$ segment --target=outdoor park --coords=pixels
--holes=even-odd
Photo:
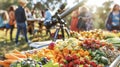
[[[120,27],[120,7],[119,0],[0,0],[0,67],[120,67],[120,62],[119,64],[120,58],[120,31],[119,33]]]

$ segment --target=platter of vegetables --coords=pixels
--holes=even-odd
[[[103,31],[101,30],[97,30],[93,31],[90,31],[78,33],[73,32],[71,33],[72,37],[63,41],[53,42],[49,43],[47,47],[44,47],[40,49],[35,49],[28,51],[21,52],[17,50],[14,50],[10,53],[4,55],[5,59],[4,60],[0,60],[0,65],[4,67],[105,67],[109,66],[120,53],[113,44],[105,40],[105,36]],[[84,34],[86,35],[83,35]]]

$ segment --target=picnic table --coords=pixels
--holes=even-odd
[[[31,34],[33,34],[34,30],[34,24],[36,21],[39,25],[39,29],[41,29],[42,25],[43,20],[44,22],[44,18],[28,18],[27,20],[28,28],[28,32]]]

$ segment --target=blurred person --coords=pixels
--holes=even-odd
[[[80,13],[80,14],[78,18],[79,18],[78,22],[78,26],[77,26],[79,29],[79,31],[90,30],[93,28],[92,15],[93,14],[89,12],[88,8],[83,6],[82,8],[81,6]]]
[[[42,31],[44,19],[45,16],[43,15],[45,15],[44,10],[42,10],[40,11],[41,17],[41,19],[38,24],[39,24],[39,32],[42,33]]]
[[[0,29],[6,28],[6,26],[4,22],[4,14],[6,13],[2,13],[0,16]]]
[[[86,13],[86,30],[88,31],[93,29],[93,16],[91,12],[90,12],[88,8],[88,11]]]
[[[51,36],[50,26],[48,26],[52,24],[50,24],[52,16],[49,10],[50,9],[45,9],[45,17],[44,24],[47,30],[46,31],[46,35],[50,34]]]
[[[78,10],[74,10],[76,11],[73,11],[71,16],[72,16],[71,24],[70,27],[71,31],[75,31],[78,32],[77,23],[78,25],[78,14],[79,16]]]
[[[111,31],[114,30],[120,30],[120,6],[117,4],[116,3],[113,7],[113,8],[108,17],[106,21],[106,26],[107,30]]]
[[[8,25],[9,17],[7,11],[5,11],[1,14],[0,19],[0,29],[4,31],[5,29],[5,32],[4,37],[5,35],[4,40],[5,38],[4,43],[6,43],[6,42],[8,30],[10,27],[9,23]]]
[[[28,25],[27,29],[29,34],[32,35],[34,30],[34,21],[27,21],[27,25]],[[33,10],[32,13],[27,7],[25,11],[27,20],[32,19],[32,20],[36,18],[33,17],[33,12],[34,14]]]
[[[12,42],[13,39],[12,34],[13,36],[13,31],[15,24],[15,12],[13,7],[12,6],[10,7],[8,13],[9,11],[9,19],[10,31],[10,39]]]
[[[10,27],[9,23],[7,22],[9,22],[9,18],[8,13],[6,10],[2,15],[3,23],[2,21],[3,27],[4,28],[6,29],[5,34],[5,36],[7,36],[8,30]]]
[[[17,30],[16,39],[16,45],[19,45],[18,39],[21,31],[23,31],[24,36],[27,43],[29,44],[28,38],[27,35],[27,31],[26,18],[24,7],[25,7],[27,3],[26,0],[18,0],[19,5],[20,6],[16,9],[15,14],[17,26]]]

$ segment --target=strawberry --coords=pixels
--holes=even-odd
[[[88,41],[86,40],[88,39],[84,40],[84,44],[87,44]]]
[[[89,39],[87,42],[88,45],[91,45],[92,43],[91,39],[90,41]]]
[[[80,60],[78,59],[77,59],[72,62],[75,64],[80,64]]]
[[[97,44],[100,44],[100,41],[99,40],[95,40],[96,45]]]
[[[72,58],[73,60],[78,59],[80,58],[76,55],[73,55]]]
[[[65,64],[64,67],[68,67],[68,64]]]
[[[85,64],[85,61],[84,60],[80,60],[80,64]]]
[[[90,65],[88,64],[86,64],[82,67],[90,67]]]
[[[91,66],[96,67],[97,67],[97,64],[93,61],[91,61],[90,64]]]
[[[55,43],[53,42],[49,44],[48,48],[52,50],[54,49],[55,45]]]
[[[105,42],[101,42],[101,46],[105,46],[107,44]]]
[[[65,61],[66,59],[69,63],[72,59],[73,58],[69,55],[65,57]]]
[[[73,61],[72,63],[71,61],[68,65],[68,67],[73,67],[74,65]]]
[[[85,58],[86,59],[84,59],[87,64],[90,64],[90,61],[89,60]]]

